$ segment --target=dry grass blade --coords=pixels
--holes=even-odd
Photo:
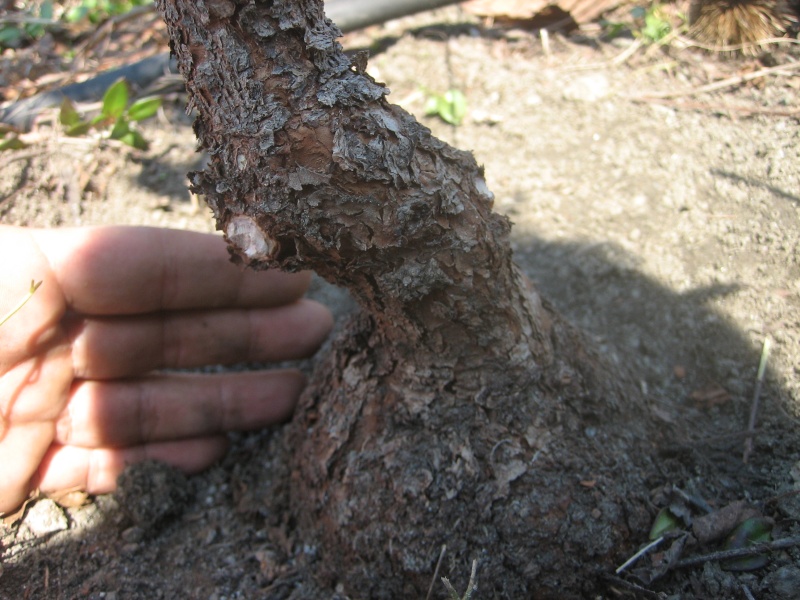
[[[766,337],[763,343],[762,351],[757,376],[748,425],[748,435],[745,439],[743,457],[743,462],[746,464],[753,449],[753,440],[755,436],[755,426],[759,407],[761,390],[766,371],[766,367],[771,347],[771,338]]]
[[[36,282],[31,280],[29,291],[9,312],[0,319],[0,327],[4,324],[26,304],[42,284],[42,281]]]

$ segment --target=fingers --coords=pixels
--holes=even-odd
[[[8,429],[0,447],[0,513],[5,513],[14,509],[26,499],[31,488],[31,478],[51,443],[54,428],[52,423],[33,422],[21,424]]]
[[[288,419],[305,382],[304,376],[296,371],[278,371],[234,373],[213,375],[185,374],[160,375],[133,380],[109,382],[86,381],[76,384],[68,404],[57,423],[55,440],[58,444],[91,448],[147,445],[168,440],[202,437],[225,432],[256,429]]]
[[[92,494],[108,493],[116,489],[116,479],[127,465],[149,460],[158,460],[175,466],[189,473],[199,472],[221,458],[227,449],[227,440],[223,435],[203,438],[159,443],[124,449],[111,449],[107,448],[93,449],[69,446],[53,446],[42,461],[37,480],[34,485],[44,492],[52,492],[70,489],[80,489]]]
[[[0,375],[0,513],[12,510],[26,498],[30,488],[30,480],[43,456],[52,442],[55,431],[55,421],[68,401],[68,391],[72,378],[71,358],[65,346],[56,346],[45,351],[40,355],[21,362]],[[0,331],[0,347],[5,341],[2,337],[4,332]]]
[[[76,488],[92,493],[106,493],[116,489],[116,479],[127,465],[150,459],[166,462],[189,473],[199,472],[222,457],[227,447],[227,438],[219,434],[229,431],[255,429],[287,419],[305,383],[304,377],[297,371],[272,371],[214,375],[185,374],[156,376],[130,382],[82,382],[76,385],[67,408],[56,426],[56,443],[46,452],[33,485],[45,492]],[[15,502],[11,498],[8,506],[16,506],[28,492],[26,488]]]
[[[73,340],[73,364],[76,378],[105,379],[127,377],[162,368],[185,368],[252,361],[267,362],[297,359],[312,355],[329,332],[333,321],[329,310],[318,302],[301,300],[290,305],[264,310],[230,310],[181,312],[124,318],[90,319],[81,320],[70,327]]]
[[[162,310],[225,307],[259,307],[276,306],[294,301],[306,291],[310,276],[306,274],[289,274],[278,271],[254,272],[232,264],[223,239],[218,236],[187,231],[142,227],[101,227],[95,228],[33,230],[32,235],[52,266],[68,304],[76,312],[95,315],[137,314]]]

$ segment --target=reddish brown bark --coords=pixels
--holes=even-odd
[[[479,559],[479,579],[487,597],[580,596],[595,586],[593,574],[621,557],[632,527],[644,526],[647,515],[635,496],[640,489],[627,452],[637,445],[620,418],[632,392],[607,375],[569,327],[526,284],[511,260],[508,220],[491,212],[492,196],[472,156],[445,145],[401,109],[385,101],[386,89],[350,63],[335,40],[337,28],[324,18],[320,1],[160,0],[197,118],[194,131],[212,159],[206,171],[190,175],[195,191],[205,195],[237,258],[256,268],[310,269],[351,291],[363,308],[318,370],[287,433],[285,451],[291,463],[292,510],[314,574],[325,586],[342,585],[350,597],[419,597],[427,592],[442,544],[449,546],[441,575],[464,584],[472,559]],[[613,484],[616,469],[625,469],[625,487]]]

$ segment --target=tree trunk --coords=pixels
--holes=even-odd
[[[443,545],[448,546],[439,573],[465,588],[472,560],[477,559],[480,597],[582,597],[598,586],[596,575],[622,559],[648,524],[644,486],[638,471],[646,456],[634,389],[602,365],[576,334],[536,293],[512,262],[508,219],[491,212],[492,196],[473,157],[436,139],[407,113],[384,100],[388,91],[342,53],[335,25],[324,18],[322,1],[159,0],[197,118],[194,131],[212,158],[207,170],[189,175],[195,192],[205,195],[236,258],[255,268],[312,269],[329,281],[348,288],[362,308],[315,373],[286,436],[284,448],[291,472],[291,511],[310,568],[322,586],[341,586],[349,597],[376,598],[425,597]]]

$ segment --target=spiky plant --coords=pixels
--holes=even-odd
[[[693,38],[715,50],[724,52],[740,49],[745,54],[758,54],[764,41],[782,36],[786,33],[793,19],[791,8],[786,0],[692,0],[689,14],[690,34]]]

